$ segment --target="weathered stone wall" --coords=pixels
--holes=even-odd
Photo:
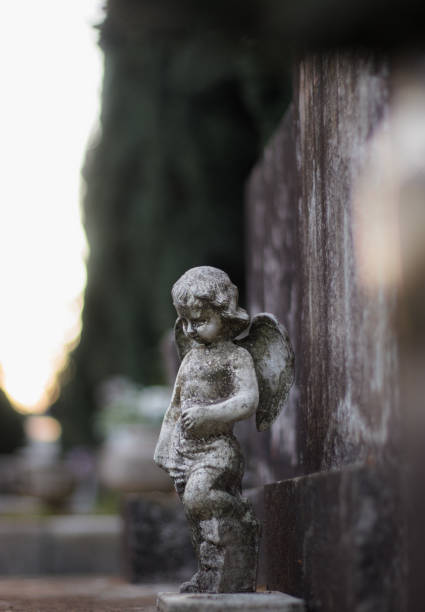
[[[354,239],[356,216],[353,207],[353,189],[357,178],[367,161],[367,144],[373,132],[388,111],[389,89],[389,70],[386,61],[373,56],[367,57],[346,52],[306,58],[299,63],[295,81],[293,105],[253,173],[248,187],[249,251],[248,292],[251,312],[268,311],[275,313],[287,327],[295,349],[297,376],[288,407],[262,442],[262,459],[273,466],[269,478],[277,480],[288,476],[288,465],[292,465],[293,475],[340,467],[349,463],[379,460],[392,447],[391,436],[397,416],[398,379],[397,368],[397,345],[391,325],[396,293],[382,285],[370,291],[363,286],[356,261]]]
[[[343,610],[401,611],[408,609],[406,580],[408,562],[404,527],[406,514],[403,430],[408,412],[403,397],[403,351],[399,341],[401,292],[395,253],[404,256],[391,224],[405,218],[403,206],[408,202],[403,190],[405,168],[423,167],[418,138],[412,146],[405,144],[416,130],[408,112],[397,119],[394,100],[395,72],[386,57],[351,51],[338,51],[305,57],[295,67],[293,103],[253,173],[247,189],[248,245],[248,295],[250,312],[271,311],[287,326],[296,355],[296,381],[287,407],[267,434],[244,431],[252,484],[265,484],[264,539],[266,585],[306,598],[308,610],[332,612]],[[418,528],[414,539],[421,541]]]
[[[381,468],[365,466],[348,468],[291,479],[266,487],[266,518],[264,547],[266,551],[266,581],[269,588],[298,594],[308,602],[308,611],[339,612],[365,611],[376,612],[403,612],[404,606],[402,528],[402,505],[391,473]]]
[[[300,349],[299,358],[300,408],[300,448],[304,471],[327,469],[358,461],[375,460],[381,455],[390,436],[390,421],[395,418],[398,386],[396,341],[391,327],[391,317],[394,307],[395,293],[380,286],[368,294],[362,285],[356,264],[353,239],[355,216],[353,205],[353,188],[359,173],[367,162],[367,142],[387,111],[389,70],[385,61],[346,53],[323,57],[311,57],[300,64],[296,93],[297,105],[297,169],[300,180],[297,209],[300,273],[299,325]]]
[[[296,355],[298,354],[298,334],[294,332],[298,327],[297,319],[298,289],[297,276],[298,272],[297,221],[295,204],[297,199],[293,111],[291,105],[272,141],[265,151],[262,160],[254,170],[248,187],[246,216],[247,224],[248,263],[247,287],[250,314],[267,311],[273,313],[288,329]],[[298,400],[298,393],[296,385],[291,392],[287,407],[270,430],[259,434],[252,423],[241,424],[242,434],[250,427],[249,434],[244,441],[248,463],[248,473],[251,477],[251,485],[259,485],[293,475],[298,465],[296,430],[296,415]]]

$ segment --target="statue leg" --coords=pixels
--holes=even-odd
[[[259,525],[248,501],[239,495],[240,482],[233,482],[233,488],[224,488],[223,472],[217,469],[207,468],[196,470],[188,479],[183,496],[183,501],[188,518],[199,563],[199,570],[191,580],[181,586],[181,592],[239,592],[255,590],[259,535]]]
[[[207,468],[199,468],[191,474],[186,484],[182,500],[188,514],[197,521],[204,520],[214,517],[232,515],[239,516],[245,512],[246,508],[244,501],[239,494],[239,489],[238,483],[225,487],[224,484],[223,471],[218,469],[209,467]]]

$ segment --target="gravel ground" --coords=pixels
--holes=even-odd
[[[164,584],[130,585],[118,578],[102,577],[91,578],[63,577],[49,577],[31,578],[0,578],[0,612],[129,612],[154,612],[157,593],[163,591],[178,591],[177,585]]]

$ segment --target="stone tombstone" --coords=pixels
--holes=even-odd
[[[197,573],[179,589],[184,593],[230,593],[255,591],[257,562],[260,528],[251,505],[241,494],[241,483],[245,462],[233,430],[234,424],[255,414],[257,430],[267,430],[280,412],[293,382],[294,370],[293,352],[286,331],[271,314],[259,314],[251,320],[246,311],[238,306],[238,291],[225,272],[207,265],[188,270],[173,286],[172,297],[178,316],[175,327],[176,342],[182,362],[176,378],[172,400],[164,418],[154,457],[155,462],[171,476],[186,513],[199,566]]]
[[[131,494],[125,497],[123,505],[124,526],[123,535],[124,562],[125,576],[131,583],[140,583],[165,582],[174,583],[184,579],[187,575],[195,570],[195,563],[189,534],[182,506],[176,497],[156,492],[150,495]]]

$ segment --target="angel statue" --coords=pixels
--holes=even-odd
[[[249,502],[240,495],[244,461],[239,444],[233,433],[233,424],[256,413],[257,430],[263,431],[271,425],[281,410],[293,381],[294,369],[293,352],[286,331],[271,314],[258,314],[251,321],[246,311],[238,306],[238,290],[226,273],[214,267],[203,266],[188,270],[173,286],[172,298],[178,316],[175,327],[175,339],[182,362],[178,372],[170,405],[165,415],[153,460],[171,476],[178,494],[184,505],[199,566],[197,573],[180,587],[181,592],[229,593],[255,591],[259,535],[259,525]]]

